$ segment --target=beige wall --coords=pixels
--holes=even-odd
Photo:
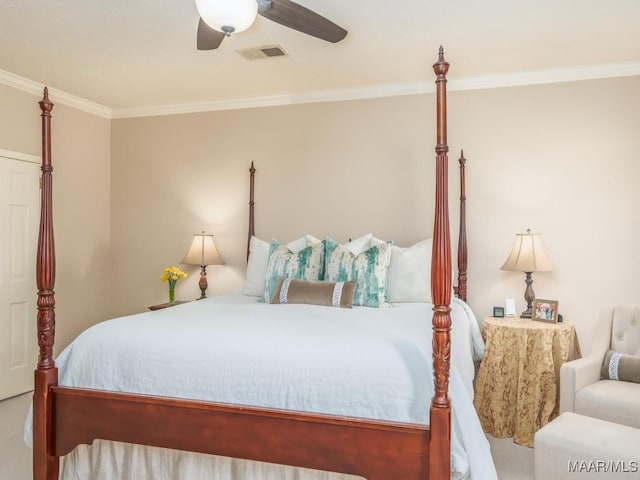
[[[252,160],[256,165],[256,225],[258,237],[292,239],[308,233],[321,237],[329,235],[342,240],[372,231],[382,237],[392,237],[403,243],[426,237],[430,229],[433,201],[424,181],[431,173],[425,157],[432,150],[430,136],[435,127],[423,118],[430,98],[405,97],[370,101],[290,106],[113,121],[112,131],[112,192],[114,267],[127,272],[127,278],[113,284],[118,313],[139,311],[150,303],[166,301],[167,289],[158,279],[163,267],[179,262],[187,251],[192,234],[203,229],[214,234],[219,251],[227,263],[226,267],[209,267],[210,288],[213,293],[226,292],[240,287],[245,266],[248,213],[248,169]],[[197,296],[198,267],[185,267],[191,276],[178,284],[178,297],[187,298]]]
[[[433,195],[434,96],[422,95],[362,101],[301,105],[110,121],[60,105],[55,106],[53,125],[54,196],[57,257],[57,350],[88,326],[110,316],[143,311],[147,305],[167,300],[166,286],[157,279],[163,267],[181,262],[193,233],[203,229],[214,234],[227,266],[209,268],[210,293],[225,293],[241,286],[245,262],[249,162],[257,162],[257,232],[260,237],[288,240],[306,233],[343,240],[369,231],[405,246],[431,234]],[[468,159],[470,305],[480,318],[512,296],[523,309],[524,274],[499,271],[516,233],[528,228],[541,232],[555,271],[534,274],[536,295],[559,300],[561,313],[576,323],[584,351],[588,350],[597,311],[609,305],[639,302],[637,241],[640,231],[636,209],[640,202],[638,153],[640,149],[640,81],[639,77],[478,91],[449,93],[452,198],[457,195],[456,162],[459,148],[464,148]],[[40,119],[36,96],[0,85],[0,149],[40,155]],[[198,267],[182,267],[192,275],[178,286],[178,297],[185,299],[197,296]]]
[[[256,208],[258,237],[288,240],[306,233],[343,239],[370,231],[404,246],[432,233],[435,98],[431,94],[349,102],[301,105],[135,119],[116,120],[112,123],[111,190],[115,314],[131,313],[167,299],[166,288],[157,278],[163,267],[180,262],[189,244],[191,234],[202,229],[215,234],[217,245],[228,266],[209,268],[210,293],[228,292],[241,286],[246,240],[248,164],[253,160],[257,167]],[[453,198],[457,194],[456,157],[463,147],[468,160],[468,229],[470,249],[470,304],[480,319],[490,313],[492,305],[503,305],[505,297],[515,297],[519,311],[523,309],[524,274],[499,270],[511,247],[515,234],[528,228],[541,233],[555,270],[534,275],[537,297],[557,299],[564,317],[576,322],[583,349],[588,351],[597,311],[610,304],[638,302],[640,257],[637,253],[640,163],[636,161],[640,146],[640,113],[640,77],[450,93],[449,106]],[[178,286],[178,298],[197,297],[197,267],[183,267],[192,275]]]
[[[542,234],[546,250],[554,266],[554,272],[534,273],[534,289],[538,297],[560,300],[560,313],[576,323],[583,350],[589,350],[597,312],[606,306],[622,303],[640,303],[640,281],[636,273],[640,265],[637,245],[640,232],[637,209],[640,204],[639,178],[640,126],[640,77],[625,78],[472,92],[458,92],[450,96],[451,139],[466,150],[470,159],[468,179],[471,294],[469,301],[477,315],[486,315],[492,305],[500,305],[506,295],[515,297],[520,310],[524,308],[524,273],[499,271],[510,250],[516,233],[529,228]]]
[[[53,111],[52,144],[52,157],[54,168],[54,222],[57,256],[56,300],[56,351],[67,345],[79,332],[109,315],[111,297],[109,176],[110,146],[110,121],[61,105],[56,105]],[[0,148],[12,151],[41,155],[40,111],[37,103],[41,98],[0,84]]]

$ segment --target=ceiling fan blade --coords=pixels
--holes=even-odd
[[[197,39],[197,50],[212,50],[218,48],[225,36],[225,32],[220,32],[207,25],[201,17],[198,24]]]
[[[346,30],[331,21],[307,8],[290,0],[272,0],[270,1],[258,0],[259,8],[258,13],[268,19],[293,29],[329,42],[334,43],[341,41],[347,34]]]

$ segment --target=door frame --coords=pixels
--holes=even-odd
[[[36,155],[29,154],[0,149],[0,157],[21,161],[32,163],[41,164],[41,157]]]

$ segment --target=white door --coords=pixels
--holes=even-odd
[[[39,158],[30,155],[20,154],[0,150],[0,399],[10,397],[33,389],[33,372],[37,363],[36,312],[37,291],[35,273],[35,262],[39,221]]]

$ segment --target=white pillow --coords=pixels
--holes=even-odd
[[[264,283],[264,279],[266,272],[269,248],[270,244],[252,235],[250,242],[250,253],[248,259],[245,283],[241,291],[242,294],[250,296],[261,296],[263,291]]]
[[[250,242],[250,252],[247,265],[246,280],[241,292],[244,295],[261,297],[263,295],[265,279],[269,257],[269,251],[270,243],[252,236]],[[294,254],[307,247],[320,242],[320,240],[310,235],[306,235],[289,243],[286,245]]]
[[[374,245],[372,242],[373,237],[371,233],[368,233],[363,236],[350,241],[350,242],[341,245],[341,247],[348,250],[356,256],[360,254]],[[385,243],[382,241],[379,241],[375,244],[381,243]]]
[[[388,268],[387,287],[388,301],[391,303],[412,302],[431,303],[431,271],[432,239],[426,239],[406,248],[392,246],[390,264]]]

